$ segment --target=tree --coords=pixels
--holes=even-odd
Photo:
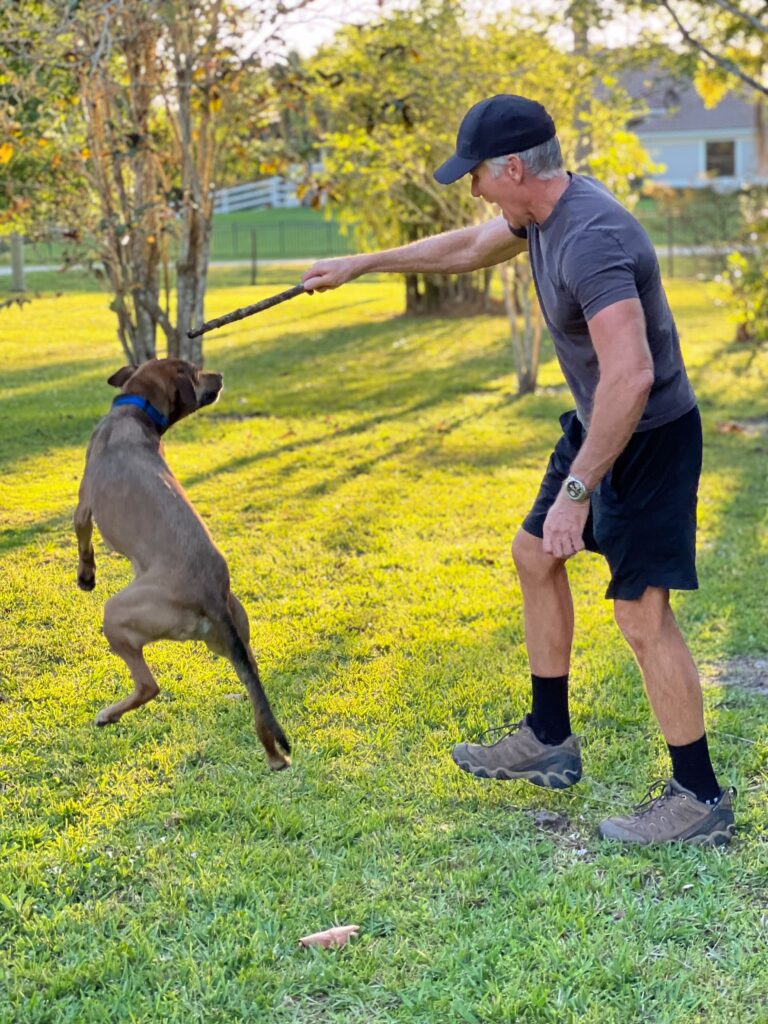
[[[84,183],[78,172],[80,161],[77,151],[78,130],[71,131],[71,115],[78,100],[75,85],[68,70],[53,60],[41,60],[51,28],[50,6],[32,1],[28,4],[7,4],[0,8],[0,235],[10,236],[19,235],[34,236],[43,232],[58,217],[60,208],[70,206],[70,199]]]
[[[751,97],[754,105],[757,148],[757,177],[764,184],[768,177],[768,131],[766,127],[766,97],[768,93],[768,24],[764,0],[690,0],[684,7],[675,0],[644,1],[644,7],[664,11],[680,36],[693,61],[694,82],[706,105],[713,106],[730,90],[737,88]],[[768,191],[759,185],[749,185],[740,196],[744,229],[741,247],[729,255],[724,280],[728,289],[728,302],[736,324],[736,341],[752,343],[757,348],[768,340],[765,324],[768,310]]]
[[[765,17],[766,9],[763,0],[686,0],[685,4],[677,0],[641,0],[640,5],[643,9],[665,14],[669,23],[679,34],[684,45],[709,69],[718,73],[722,82],[724,76],[734,79],[759,94],[768,95],[768,23]]]
[[[424,0],[417,6],[361,27],[345,29],[309,63],[295,95],[302,95],[325,159],[324,181],[318,183],[348,229],[355,232],[358,245],[381,247],[396,245],[473,222],[487,214],[463,186],[445,189],[432,180],[432,171],[452,150],[459,121],[471,103],[506,88],[542,99],[558,122],[565,157],[571,167],[579,136],[574,126],[576,112],[588,109],[584,97],[590,97],[589,112],[581,114],[578,125],[592,135],[593,160],[618,182],[626,172],[640,173],[644,164],[633,136],[620,132],[628,116],[629,101],[611,76],[610,60],[601,60],[601,70],[584,55],[575,57],[556,48],[542,35],[505,20],[476,27],[457,5]],[[406,307],[409,312],[433,311],[453,306],[483,308],[488,274],[463,279],[406,279]],[[603,97],[593,96],[598,81],[602,83]]]
[[[158,326],[164,334],[168,354],[202,363],[202,341],[187,339],[187,329],[203,318],[216,176],[227,135],[229,107],[244,115],[241,94],[259,95],[253,84],[267,85],[263,49],[285,15],[306,5],[309,0],[251,0],[237,5],[220,0],[69,0],[65,6],[52,0],[35,4],[38,17],[31,31],[20,13],[1,24],[10,40],[19,32],[26,45],[16,52],[15,66],[6,60],[2,70],[22,104],[39,105],[54,99],[40,84],[40,68],[52,68],[65,83],[64,94],[77,99],[77,106],[55,103],[60,130],[59,163],[73,166],[73,183],[66,193],[68,209],[59,201],[58,219],[74,219],[70,232],[81,249],[99,258],[110,285],[121,344],[129,361],[139,362],[156,354]],[[263,111],[263,101],[250,111],[255,122]]]
[[[726,288],[727,302],[736,326],[736,341],[751,346],[755,354],[768,343],[768,187],[752,187],[744,190],[740,197],[744,227],[741,245],[728,256],[726,270],[722,277]]]

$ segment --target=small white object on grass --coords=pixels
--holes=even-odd
[[[300,945],[306,948],[310,946],[318,946],[324,948],[344,946],[350,938],[356,937],[360,929],[360,925],[346,925],[344,926],[336,926],[326,930],[310,934],[299,939]]]

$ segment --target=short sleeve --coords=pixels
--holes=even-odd
[[[639,297],[637,281],[637,263],[627,251],[618,236],[608,229],[586,230],[571,242],[563,256],[562,267],[563,283],[581,307],[585,320],[589,321],[600,311],[621,300]]]
[[[523,239],[528,239],[528,233],[527,228],[515,228],[507,221],[507,225],[512,234],[517,237]]]

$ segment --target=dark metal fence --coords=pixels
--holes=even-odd
[[[714,276],[723,269],[727,255],[737,246],[740,224],[736,197],[700,192],[696,195],[675,194],[665,201],[640,201],[633,212],[650,236],[658,251],[663,273],[669,277]],[[353,250],[353,242],[350,237],[342,235],[336,222],[293,216],[280,217],[278,211],[269,211],[271,215],[257,223],[249,222],[246,214],[234,220],[229,216],[215,219],[210,258],[212,262],[243,262],[252,266],[269,261],[312,259],[345,254]],[[60,241],[27,242],[24,255],[26,265],[60,265],[64,258],[64,247]],[[10,261],[7,239],[0,238],[0,265],[8,265]]]
[[[256,225],[228,219],[214,223],[210,257],[211,261],[230,261],[245,262],[290,259],[303,259],[310,260],[327,256],[342,255],[352,251],[351,240],[341,234],[337,222],[294,218],[279,219]],[[24,258],[27,265],[55,265],[63,263],[65,251],[62,241],[51,240],[27,241],[24,248]],[[8,239],[0,237],[0,265],[8,265],[10,260]],[[172,245],[171,260],[175,258]]]
[[[255,252],[257,260],[306,259],[344,254],[351,251],[350,239],[340,234],[338,225],[332,221],[304,221],[292,219],[257,225],[234,221],[215,223],[211,251],[211,260],[251,260]]]

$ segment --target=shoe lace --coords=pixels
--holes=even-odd
[[[517,722],[505,722],[500,725],[488,728],[476,737],[476,743],[483,743],[486,738],[503,733],[510,734],[518,731],[525,723],[526,719],[524,718]]]
[[[674,795],[672,788],[668,780],[660,779],[652,783],[649,787],[641,801],[636,806],[635,811],[638,816],[644,816],[655,811],[664,804],[664,802]]]

